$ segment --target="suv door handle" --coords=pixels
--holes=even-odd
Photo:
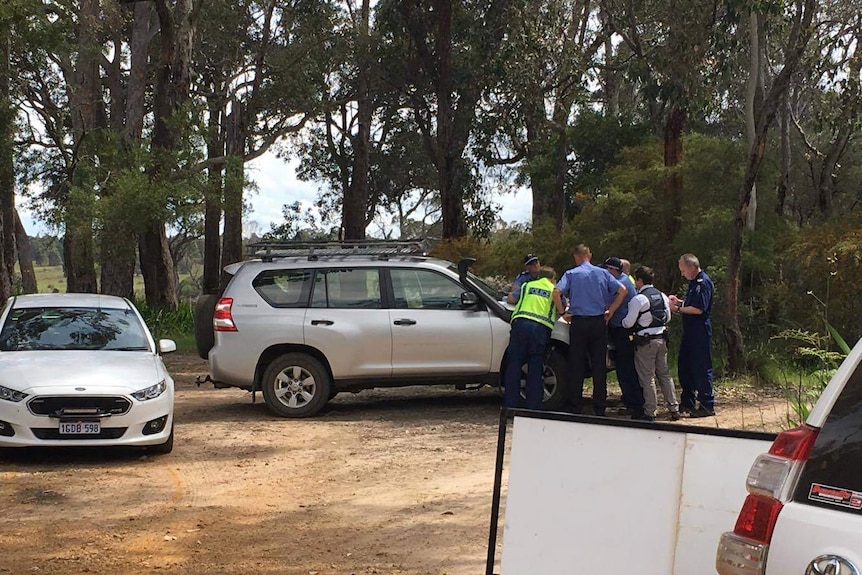
[[[417,323],[415,320],[409,319],[398,319],[393,322],[395,326],[396,325],[414,325]]]
[[[330,320],[311,320],[311,325],[315,326],[319,325],[323,325],[327,326],[335,324],[334,323],[334,322]]]

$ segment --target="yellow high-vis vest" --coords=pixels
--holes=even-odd
[[[521,285],[521,296],[512,314],[511,321],[521,318],[528,319],[539,323],[553,330],[556,317],[556,312],[553,300],[553,292],[556,285],[547,278],[540,278],[528,281]]]

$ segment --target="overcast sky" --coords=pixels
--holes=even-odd
[[[268,153],[247,164],[247,178],[256,182],[258,190],[248,194],[246,200],[252,206],[252,213],[246,218],[253,228],[256,223],[256,230],[247,229],[243,232],[255,231],[260,234],[270,231],[271,224],[282,221],[282,206],[298,201],[311,207],[317,197],[317,184],[297,180],[294,165],[281,160],[273,154]],[[494,201],[501,206],[500,218],[507,222],[526,222],[530,220],[532,201],[529,191],[523,188],[514,193],[500,194],[495,196]],[[25,210],[19,199],[19,209],[23,224],[29,235],[41,235],[47,233],[57,233],[40,222],[36,222],[30,213]]]

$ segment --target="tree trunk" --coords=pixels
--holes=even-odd
[[[369,77],[371,72],[369,31],[370,5],[369,0],[362,0],[357,46],[358,58],[357,97],[358,131],[353,143],[354,161],[350,186],[346,190],[342,205],[342,224],[345,240],[365,239],[365,231],[369,221],[368,207],[369,193],[371,124],[373,111],[373,103],[371,98]]]
[[[132,158],[142,138],[149,50],[152,20],[152,5],[148,2],[139,2],[134,5],[132,36],[130,46],[130,70],[126,94],[122,93],[123,88],[119,85],[111,94],[113,102],[125,101],[123,116],[125,121],[122,129],[125,151]],[[100,237],[101,277],[101,293],[134,299],[134,275],[137,262],[138,232],[133,225],[125,221],[123,212],[117,209],[117,213],[106,213],[103,229]]]
[[[813,31],[811,24],[817,4],[817,0],[803,0],[796,5],[797,9],[785,53],[785,62],[763,99],[762,104],[755,112],[755,139],[748,156],[745,175],[740,188],[736,213],[734,218],[727,272],[727,318],[725,332],[728,350],[728,369],[731,374],[744,373],[745,365],[744,344],[738,316],[738,295],[744,233],[752,187],[756,179],[762,162],[768,131],[774,120],[778,107],[785,96],[792,76],[798,69],[800,60],[807,46]]]
[[[31,243],[18,214],[17,209],[14,212],[14,221],[18,262],[22,278],[22,289],[23,293],[27,294],[38,293],[38,288],[33,265],[33,257]]]
[[[782,100],[781,111],[779,116],[780,122],[780,147],[781,157],[780,166],[781,170],[777,190],[776,214],[784,219],[788,216],[787,205],[787,197],[790,190],[791,182],[792,152],[790,136],[790,129],[791,115],[789,91],[785,93]]]
[[[226,149],[227,161],[225,165],[224,204],[224,233],[222,241],[222,260],[225,265],[243,260],[242,247],[242,200],[244,177],[243,157],[245,146],[245,132],[242,122],[243,117],[242,106],[238,100],[234,100],[231,114],[227,117]],[[221,272],[220,287],[224,289],[231,276],[225,272]]]
[[[163,187],[177,169],[174,153],[184,145],[180,131],[177,114],[183,113],[184,107],[189,98],[191,54],[200,1],[177,0],[173,11],[166,0],[154,0],[160,28],[160,51],[156,73],[154,101],[155,120],[153,129],[152,146],[156,159],[149,174],[153,186]],[[177,307],[177,299],[175,274],[166,235],[164,222],[151,218],[145,225],[139,243],[141,269],[144,279],[147,302],[151,307]]]
[[[220,161],[209,165],[205,198],[204,247],[203,294],[213,294],[219,292],[221,267],[221,246],[220,227],[222,211],[223,176],[224,162]],[[221,102],[211,102],[209,108],[209,126],[207,147],[209,159],[224,157],[225,149],[221,125],[222,107]]]
[[[14,111],[11,100],[10,85],[11,81],[10,56],[10,29],[8,20],[0,17],[0,204],[4,205],[11,201],[14,206],[15,183],[13,154],[13,143],[15,131],[14,118]],[[12,294],[12,274],[7,272],[8,268],[5,258],[8,251],[5,246],[6,238],[5,227],[13,225],[13,220],[0,221],[3,233],[0,233],[0,277],[0,301],[5,302]]]
[[[663,199],[664,220],[663,233],[663,244],[671,249],[681,228],[683,180],[680,168],[683,158],[683,134],[687,121],[687,110],[678,104],[672,104],[665,122],[664,137],[664,163],[667,173],[664,184]],[[669,249],[664,255],[662,263],[661,274],[656,282],[664,292],[672,292],[678,276],[677,255],[673,253]]]
[[[98,106],[102,104],[98,56],[99,50],[98,28],[100,7],[99,0],[81,0],[79,14],[77,68],[69,86],[70,114],[76,148],[75,167],[68,184],[69,188],[88,189],[93,185],[87,175],[85,166],[92,162],[93,134],[98,126]],[[95,269],[92,204],[86,199],[80,199],[74,194],[68,194],[64,207],[64,223],[66,231],[64,237],[64,258],[67,276],[67,292],[98,293]]]
[[[759,107],[763,97],[763,66],[762,62],[763,54],[760,44],[762,34],[763,18],[758,12],[752,11],[749,15],[749,47],[750,51],[749,66],[749,73],[746,97],[746,123],[749,151],[756,144],[755,109]],[[750,231],[754,231],[756,224],[757,198],[756,182],[752,186],[750,202],[748,206],[746,228]]]

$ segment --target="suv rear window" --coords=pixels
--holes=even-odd
[[[298,270],[269,270],[261,273],[253,280],[252,285],[259,295],[273,307],[295,308],[296,307],[307,307],[311,286],[311,272]]]
[[[796,489],[793,499],[799,502],[862,515],[862,364],[859,364],[844,387],[817,438]]]

